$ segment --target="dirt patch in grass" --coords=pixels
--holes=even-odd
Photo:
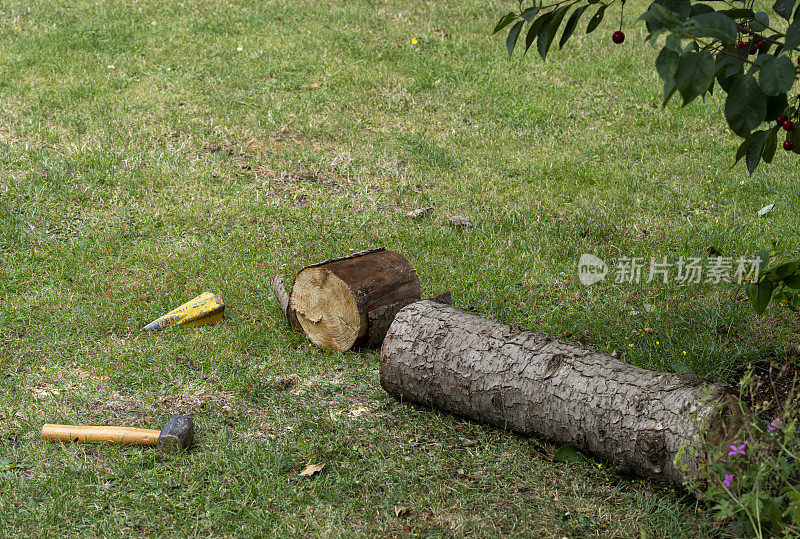
[[[209,407],[218,408],[224,411],[230,411],[231,407],[230,403],[234,402],[234,397],[228,393],[220,392],[197,394],[178,394],[164,399],[159,402],[159,407],[173,414],[184,414],[198,411]]]
[[[791,357],[775,358],[753,364],[753,373],[750,385],[744,392],[743,399],[750,408],[757,411],[757,413],[762,419],[767,420],[780,416],[787,404],[796,401],[797,391],[800,380],[800,356],[796,355]],[[741,377],[745,374],[746,369],[742,369]]]
[[[127,422],[134,422],[144,416],[147,408],[141,400],[131,397],[119,397],[106,401],[95,400],[90,404],[93,411],[104,417],[111,417],[118,421]]]
[[[330,189],[334,189],[338,190],[339,184],[334,180],[328,176],[327,176],[306,170],[298,169],[282,176],[280,180],[287,184],[296,183],[294,184],[302,183],[317,184]]]
[[[230,147],[215,143],[214,142],[205,144],[200,153],[206,153],[217,154],[219,153],[227,155],[230,157],[236,156],[239,152]]]
[[[272,386],[275,390],[280,392],[289,391],[294,389],[299,386],[302,380],[298,375],[294,374],[287,377],[279,378],[273,381]]]

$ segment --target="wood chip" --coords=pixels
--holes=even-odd
[[[432,207],[428,207],[424,208],[421,208],[410,211],[405,214],[405,217],[414,219],[418,219],[422,217],[432,210]]]
[[[453,225],[457,227],[470,227],[473,225],[467,219],[462,216],[458,215],[454,215],[449,218],[449,222]]]
[[[410,513],[410,508],[405,506],[395,505],[394,507],[393,505],[393,510],[396,517],[399,518],[406,516]]]
[[[315,475],[319,473],[325,467],[325,463],[320,463],[316,464],[307,465],[299,474],[301,476],[305,476],[310,477]]]

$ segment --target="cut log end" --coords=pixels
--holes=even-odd
[[[406,304],[420,299],[420,283],[413,266],[399,253],[382,249],[373,249],[307,266],[297,274],[288,301],[287,318],[295,319],[299,328],[318,346],[335,351],[344,351],[357,347],[380,344],[395,313]]]
[[[358,339],[366,333],[367,326],[359,312],[355,298],[346,284],[338,277],[324,268],[310,267],[298,274],[292,290],[292,306],[302,330],[315,345],[337,351],[345,351],[350,349]]]

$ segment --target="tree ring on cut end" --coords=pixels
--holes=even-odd
[[[345,282],[327,269],[313,267],[302,270],[297,276],[292,289],[291,305],[304,332],[315,345],[325,348],[340,351],[349,350],[358,338],[364,335],[367,329],[366,321],[361,319],[355,298]]]

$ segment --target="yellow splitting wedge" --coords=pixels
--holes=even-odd
[[[210,292],[204,292],[204,293],[176,308],[166,314],[146,325],[142,330],[155,330],[162,329],[169,326],[199,326],[216,323],[222,319],[224,311],[224,305],[220,297]]]

